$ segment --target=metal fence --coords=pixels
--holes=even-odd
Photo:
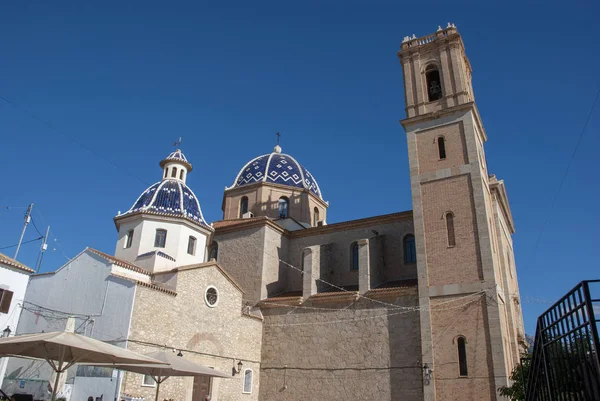
[[[594,311],[594,305],[600,310],[600,299],[592,298],[590,290],[597,286],[600,290],[600,280],[582,281],[538,318],[535,340],[526,390],[526,401],[577,401],[600,400],[600,366],[598,352],[599,342],[597,322]]]

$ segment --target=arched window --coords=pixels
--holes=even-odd
[[[467,376],[468,374],[467,360],[466,349],[466,339],[462,336],[457,338],[457,347],[459,362],[459,376]]]
[[[426,68],[426,79],[428,99],[430,102],[433,101],[438,100],[442,98],[442,92],[440,76],[438,69],[435,66],[431,65]]]
[[[215,259],[214,260],[216,261],[218,257],[218,243],[215,241],[213,241],[209,251],[209,260]]]
[[[180,177],[179,175],[180,180],[183,180],[184,170],[185,169],[181,169],[180,172]]]
[[[445,138],[441,136],[437,138],[438,145],[439,157],[441,159],[446,159]]]
[[[165,168],[164,173],[164,177],[162,178],[167,178],[168,174],[168,168]]]
[[[243,393],[247,394],[251,394],[252,392],[253,373],[251,369],[245,369],[244,373],[243,392]]]
[[[281,197],[278,202],[278,207],[279,217],[283,219],[283,218],[287,218],[289,215],[289,210],[288,212],[289,206],[289,199],[286,197]]]
[[[187,249],[187,253],[191,255],[195,255],[196,248],[196,244],[197,240],[195,237],[191,236],[189,236]]]
[[[448,247],[452,247],[456,245],[455,233],[454,224],[454,216],[452,212],[447,212],[445,216],[446,221],[447,231]]]
[[[359,247],[357,242],[353,242],[351,246],[351,270],[359,270]]]
[[[319,220],[319,211],[317,207],[315,207],[313,213],[313,226],[317,227]]]
[[[404,264],[412,263],[416,263],[416,253],[415,238],[413,234],[409,234],[404,237]]]
[[[241,198],[240,203],[240,218],[242,218],[244,214],[248,212],[248,198],[245,196]]]
[[[166,244],[167,230],[161,229],[157,229],[156,232],[154,245],[155,247],[164,248]]]
[[[172,178],[176,178],[177,176],[177,168],[173,167],[172,170],[171,176]]]

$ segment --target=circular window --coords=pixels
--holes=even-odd
[[[206,304],[210,307],[215,307],[217,304],[219,299],[218,294],[218,290],[213,286],[209,286],[206,291],[205,294],[205,300]]]

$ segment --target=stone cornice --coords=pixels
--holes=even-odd
[[[257,190],[260,186],[266,187],[270,187],[284,190],[297,192],[302,193],[306,193],[315,201],[321,205],[325,208],[329,208],[329,203],[317,196],[308,189],[267,182],[265,181],[260,181],[255,183],[234,187],[226,188],[223,194],[222,206],[222,210],[224,210],[225,204],[225,200],[228,196],[242,194],[248,192],[252,192]]]
[[[119,229],[119,225],[128,221],[133,220],[133,217],[139,217],[151,220],[165,221],[177,223],[182,223],[182,222],[191,228],[198,229],[205,232],[208,237],[212,232],[213,228],[198,222],[192,219],[178,215],[173,215],[166,213],[161,213],[150,211],[136,211],[138,212],[129,213],[116,216],[113,220],[118,231]]]
[[[334,232],[363,227],[367,227],[375,224],[388,223],[395,221],[399,221],[407,219],[412,219],[412,210],[406,211],[390,214],[377,216],[354,220],[330,224],[322,226],[312,227],[302,230],[294,231],[290,233],[290,237],[293,238],[324,234]]]
[[[514,222],[511,211],[505,187],[503,180],[497,180],[494,175],[494,180],[490,180],[489,186],[491,191],[496,193],[497,195],[498,202],[507,222],[509,228],[511,232],[511,234],[515,234],[515,229]]]

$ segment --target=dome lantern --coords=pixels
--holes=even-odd
[[[172,180],[177,180],[185,184],[188,173],[192,171],[192,166],[187,159],[180,149],[178,149],[171,153],[164,159],[160,163],[161,168],[163,168],[163,180],[169,179]]]

